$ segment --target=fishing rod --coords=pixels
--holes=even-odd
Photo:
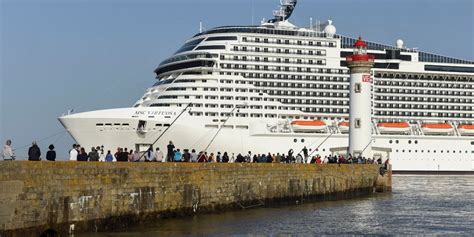
[[[63,134],[67,131],[64,129],[62,129],[62,130],[58,132],[46,137],[36,141],[38,142],[36,143],[41,143],[41,142],[49,139],[59,135],[65,135]],[[31,143],[26,145],[13,149],[13,151],[21,150],[30,146],[31,146]]]
[[[204,151],[205,153],[209,147],[213,142],[219,133],[227,122],[232,115],[235,109],[237,109],[237,106],[235,107],[230,111],[229,115],[222,124],[218,130],[209,143],[205,148]]]
[[[307,156],[311,157],[311,155],[323,145],[334,133],[333,134],[330,130],[330,133],[317,147]]]
[[[362,151],[361,154],[365,151],[368,147],[375,139],[371,139],[369,142]]]
[[[158,137],[151,145],[151,147],[155,145],[159,140],[171,127],[179,118],[192,104],[193,103],[189,103],[180,113],[172,122]],[[146,153],[146,152],[142,154],[138,160],[139,161],[141,160]]]

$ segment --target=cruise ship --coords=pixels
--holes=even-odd
[[[159,64],[155,70],[157,80],[132,107],[86,112],[62,116],[58,119],[75,140],[84,147],[103,146],[105,150],[115,151],[118,146],[143,151],[152,145],[164,150],[170,140],[177,148],[211,152],[246,153],[250,150],[253,154],[286,153],[292,148],[298,154],[306,145],[311,156],[316,155],[326,156],[339,152],[334,148],[348,146],[349,106],[349,70],[346,66],[346,56],[351,55],[357,38],[338,35],[332,21],[304,27],[294,26],[289,20],[297,4],[297,0],[281,0],[281,7],[273,12],[274,18],[259,25],[218,27],[197,33],[171,56]],[[375,57],[375,64],[372,70],[372,147],[386,148],[394,171],[420,172],[470,172],[474,171],[474,62],[420,51],[405,47],[402,40],[396,40],[394,46],[366,41],[368,52]],[[374,150],[373,158],[382,156]]]

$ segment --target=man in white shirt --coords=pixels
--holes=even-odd
[[[15,156],[11,147],[11,140],[7,140],[5,145],[4,146],[2,154],[4,160],[15,160]]]
[[[198,158],[198,156],[195,150],[196,149],[192,149],[192,151],[190,155],[190,161],[193,162],[197,162]]]
[[[70,155],[69,160],[72,161],[77,161],[78,152],[77,149],[77,145],[75,144],[73,144],[73,148],[70,150],[69,155]]]
[[[163,160],[163,152],[161,152],[159,148],[156,148],[156,150],[154,154],[154,161],[159,162],[163,162],[164,158]]]

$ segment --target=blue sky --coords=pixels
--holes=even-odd
[[[56,118],[70,108],[81,111],[131,106],[154,81],[153,71],[158,64],[180,47],[183,42],[197,32],[201,19],[205,28],[223,25],[244,25],[252,23],[252,12],[254,12],[254,23],[258,23],[264,17],[269,20],[272,10],[278,6],[278,0],[114,0],[0,0],[0,141],[2,145],[7,138],[12,138],[15,149],[27,145],[34,140],[40,140],[40,145],[45,154],[47,145],[54,142],[58,149],[60,158],[64,158],[72,140],[63,130]],[[403,38],[407,47],[416,47],[420,50],[474,61],[474,0],[465,0],[300,0],[291,20],[294,24],[308,26],[310,16],[315,20],[333,20],[339,34],[354,36],[360,35],[372,41],[393,45],[397,38]],[[26,148],[17,150],[17,156],[26,156]],[[41,140],[55,133],[60,135]]]

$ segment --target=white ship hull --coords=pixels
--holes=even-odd
[[[347,150],[348,142],[347,126],[339,126],[343,122],[349,122],[349,109],[355,102],[349,96],[352,87],[346,57],[352,54],[356,39],[336,34],[336,29],[331,20],[317,27],[304,28],[291,24],[288,20],[297,2],[292,0],[283,4],[275,17],[259,26],[232,26],[218,27],[198,33],[188,40],[171,56],[161,62],[155,70],[156,82],[133,104],[133,108],[97,111],[65,116],[59,119],[77,142],[86,147],[104,145],[107,150],[115,151],[117,147],[142,150],[157,142],[155,146],[164,149],[170,139],[179,148],[236,153],[287,153],[290,148],[299,153],[305,145],[315,155],[327,156],[332,152],[339,154]],[[459,125],[474,125],[474,62],[420,51],[405,47],[402,40],[398,40],[395,46],[366,41],[367,53],[376,57],[370,80],[372,90],[370,127],[364,127],[364,132],[373,133],[374,143],[362,142],[372,146],[372,156],[390,157],[395,171],[472,171],[474,167],[474,138],[469,131],[458,129]],[[447,123],[454,129],[425,129],[421,126],[428,123]],[[377,128],[378,123],[406,123],[408,128]],[[323,121],[326,127],[304,126],[318,120]],[[188,110],[174,122],[186,105],[191,105]]]
[[[318,154],[322,156],[330,155],[330,149],[335,147],[348,146],[348,134],[310,133],[300,133],[288,132],[284,133],[272,132],[267,120],[255,118],[229,118],[225,126],[218,133],[218,128],[223,122],[213,122],[211,118],[198,119],[189,115],[185,112],[154,145],[164,151],[171,139],[177,148],[203,150],[209,145],[208,153],[224,152],[245,154],[250,150],[253,154],[286,153],[292,148],[296,153],[301,152],[304,146],[308,147],[312,155]],[[176,110],[153,108],[126,108],[82,113],[61,117],[60,120],[76,141],[86,148],[103,145],[105,150],[115,151],[117,147],[124,147],[135,150],[139,146],[145,147],[154,143],[167,127],[163,126],[156,126],[156,124],[170,124],[182,110]],[[394,171],[474,171],[474,161],[472,140],[468,137],[430,136],[374,135],[374,147],[385,147],[393,149],[390,156]],[[138,125],[140,120],[147,120],[146,133],[137,132]],[[217,134],[215,140],[211,143],[212,138]],[[318,151],[312,150],[319,146]],[[97,124],[105,124],[98,127]],[[156,117],[151,119],[150,115]]]

